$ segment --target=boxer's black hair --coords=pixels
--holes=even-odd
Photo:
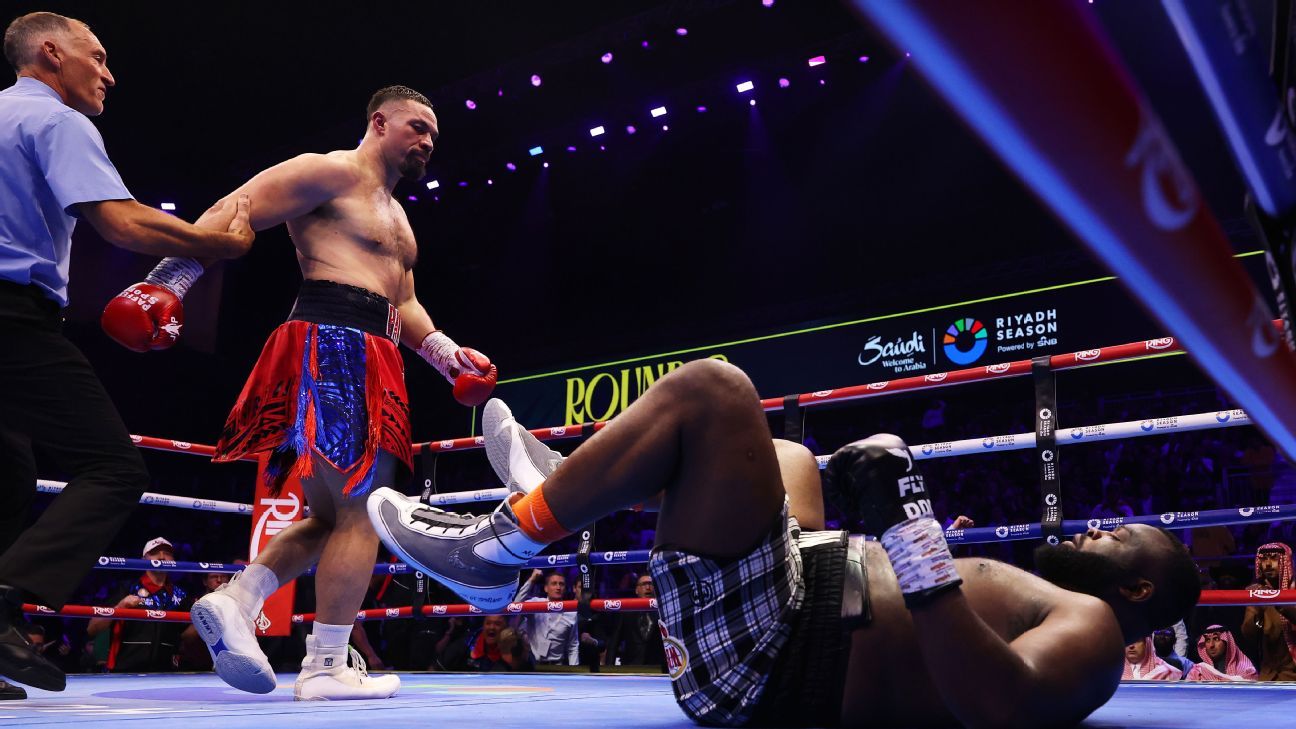
[[[1201,589],[1198,569],[1188,549],[1176,535],[1166,529],[1158,528],[1169,544],[1169,550],[1161,569],[1160,579],[1156,581],[1157,591],[1148,606],[1148,617],[1153,629],[1169,627],[1186,617],[1199,600]]]
[[[411,88],[401,85],[394,85],[380,89],[373,94],[368,104],[366,116],[367,121],[386,102],[392,100],[410,100],[432,109],[432,104],[426,96]]]

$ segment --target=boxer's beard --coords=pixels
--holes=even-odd
[[[417,181],[421,179],[426,172],[426,164],[416,156],[411,155],[404,158],[399,168],[402,178],[407,181]]]
[[[1101,597],[1122,583],[1130,573],[1109,557],[1058,546],[1044,544],[1034,551],[1034,563],[1041,577],[1064,589]]]

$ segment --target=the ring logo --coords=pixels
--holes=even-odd
[[[1152,350],[1162,350],[1170,348],[1174,345],[1174,338],[1170,337],[1165,337],[1145,341],[1146,348]]]
[[[1152,224],[1161,230],[1174,231],[1186,226],[1195,216],[1199,206],[1199,199],[1196,188],[1178,156],[1177,151],[1154,116],[1146,115],[1141,119],[1139,131],[1125,157],[1125,167],[1139,171],[1141,195],[1144,212]]]
[[[563,602],[557,601],[551,601],[547,603],[547,608],[549,612],[562,612],[564,607]]]
[[[188,450],[192,448],[192,444],[189,442],[173,440],[171,442],[174,447],[181,450]]]
[[[1281,590],[1265,589],[1256,589],[1248,591],[1251,598],[1268,600],[1277,598],[1281,595]]]
[[[148,618],[155,619],[162,619],[167,617],[167,611],[149,609],[145,611]]]
[[[483,611],[475,606],[469,604],[468,609],[469,613],[481,614]]]
[[[866,387],[871,390],[882,390],[887,388],[890,383],[888,381],[879,382],[869,383]]]
[[[1000,539],[1006,538],[1009,534],[1009,530],[1007,526],[999,526],[995,528],[995,536]]]
[[[478,446],[483,446],[485,442],[484,440],[484,436],[476,436],[474,439],[474,444]]]
[[[522,603],[513,602],[506,605],[506,610],[511,613],[521,613],[523,609]]]
[[[1011,367],[1011,363],[1002,363],[986,366],[985,370],[987,374],[1002,374],[1009,371]]]
[[[385,613],[387,617],[392,618],[396,618],[400,616],[400,608],[388,608]]]
[[[132,442],[137,444],[143,442],[143,437],[138,435],[133,435],[133,433],[130,437]]]
[[[567,431],[566,426],[560,426],[558,427],[554,427],[549,429],[550,436],[554,437],[558,437],[565,436]]]
[[[291,616],[291,622],[299,624],[304,623],[305,621],[304,615],[296,614]]]
[[[454,448],[454,440],[443,440],[438,443],[440,449],[447,450]]]
[[[97,616],[101,616],[105,617],[112,616],[116,613],[114,608],[94,606],[93,609],[93,613]]]
[[[443,615],[447,613],[447,605],[433,605],[432,610],[433,614]]]
[[[649,598],[649,608],[656,610],[658,607],[658,602],[657,598]]]
[[[301,505],[300,498],[295,494],[289,494],[284,498],[262,498],[258,504],[265,509],[260,515],[254,527],[250,559],[254,560],[264,546],[269,542],[272,537],[290,526],[296,521],[301,512]]]
[[[605,610],[610,611],[616,611],[621,609],[623,603],[618,599],[610,599],[603,602]]]
[[[830,389],[828,390],[822,390],[816,391],[811,394],[813,398],[825,398],[830,396],[834,391]]]
[[[46,606],[41,605],[37,605],[36,609],[38,613],[55,613],[56,611]]]
[[[1097,359],[1101,356],[1102,350],[1098,349],[1088,349],[1090,350],[1085,350],[1075,353],[1075,361],[1092,361]]]
[[[924,375],[924,380],[928,382],[932,382],[936,383],[944,381],[947,377],[948,373],[934,373],[932,374]]]

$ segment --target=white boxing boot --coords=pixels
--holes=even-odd
[[[278,684],[272,667],[258,644],[252,619],[238,600],[226,591],[239,580],[242,574],[235,576],[235,581],[218,587],[216,591],[201,598],[191,607],[191,621],[212,656],[215,671],[224,682],[233,687],[247,692],[263,694],[272,692]]]
[[[307,635],[306,643],[307,651],[302,663],[302,670],[296,681],[294,689],[294,699],[299,701],[312,700],[344,700],[388,698],[396,694],[400,687],[400,677],[390,674],[370,677],[362,657],[348,645],[342,653],[325,653],[317,650],[316,635]]]

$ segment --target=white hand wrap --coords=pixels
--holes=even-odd
[[[961,583],[956,567],[939,522],[927,515],[897,523],[885,531],[880,540],[887,553],[908,607],[913,605]]]
[[[147,275],[145,280],[150,283],[167,288],[177,295],[182,300],[195,281],[202,276],[205,270],[201,263],[194,259],[182,257],[166,257]]]
[[[434,330],[424,338],[418,350],[419,355],[448,380],[453,384],[460,372],[460,368],[456,355],[461,348],[455,342],[442,332]]]

